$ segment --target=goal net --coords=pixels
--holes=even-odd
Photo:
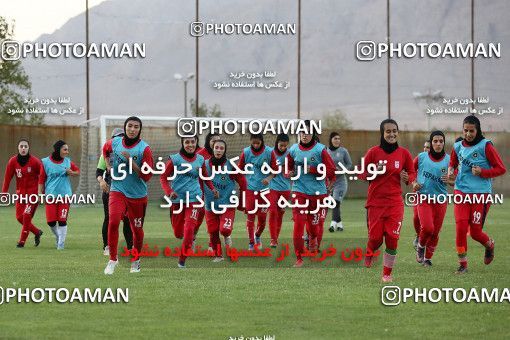
[[[80,165],[81,173],[77,193],[82,194],[95,194],[97,199],[102,195],[96,177],[96,169],[103,145],[111,136],[113,129],[118,127],[122,128],[125,120],[128,116],[103,115],[99,118],[91,120],[81,125],[81,158]],[[148,143],[153,153],[155,162],[159,160],[166,162],[171,154],[179,152],[181,145],[177,129],[178,120],[183,117],[162,117],[140,116],[143,125],[142,132],[142,139]],[[232,158],[240,155],[243,148],[249,145],[250,133],[242,134],[240,130],[237,134],[225,134],[220,136],[227,142],[227,157]],[[159,177],[155,176],[148,183],[149,200],[158,200],[162,198],[163,192],[160,186]],[[276,139],[276,135],[266,134],[264,138],[265,145],[273,147]],[[203,147],[208,130],[199,135],[199,145]],[[193,118],[197,120],[225,120],[228,118]],[[278,121],[283,121],[277,119],[256,119],[260,121],[273,121],[276,125]],[[284,121],[292,121],[286,119]]]

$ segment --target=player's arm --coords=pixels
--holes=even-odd
[[[113,153],[112,143],[112,139],[109,139],[103,146],[102,151],[102,155],[105,161],[106,165],[106,171],[111,171],[111,163],[110,158],[112,151]]]
[[[416,180],[417,176],[416,177],[417,171],[416,173],[415,167],[412,156],[408,150],[404,154],[404,170],[405,170],[407,174],[407,178],[405,181],[406,185],[409,185],[409,183],[413,183]]]
[[[271,154],[271,157],[270,166],[273,171],[277,171],[278,169],[276,154],[275,155],[274,149]],[[268,185],[271,180],[277,175],[273,173],[270,173],[267,177],[262,180],[262,182],[264,185]]]
[[[245,176],[241,174],[235,173],[236,174],[231,174],[229,175],[231,179],[238,183],[240,194],[239,192],[239,197],[243,197],[243,196],[247,189],[247,182]],[[240,205],[237,208],[238,210],[243,211],[245,210],[243,205],[242,204],[238,204]]]
[[[7,166],[5,170],[4,180],[3,182],[2,191],[3,193],[7,193],[9,189],[10,183],[14,174],[15,170],[14,166],[14,162],[12,162],[12,159],[8,161]]]
[[[349,170],[352,170],[353,168],[353,164],[349,153],[346,148],[345,151],[344,157],[343,161],[343,165]],[[336,163],[335,166],[336,168]]]
[[[369,175],[373,175],[371,173],[369,174],[367,170],[369,164],[373,163],[373,154],[372,149],[369,149],[363,158],[364,160],[364,164],[363,173],[359,174],[357,177],[362,180],[367,180],[367,177],[369,177]]]
[[[80,170],[77,165],[73,162],[71,162],[70,168],[66,169],[66,172],[68,176],[79,176],[80,174]]]
[[[144,150],[141,165],[146,164],[151,168],[149,169],[153,169],[154,165],[153,153],[149,146],[147,146]],[[147,182],[151,179],[153,175],[153,174],[152,170],[147,173],[145,173],[141,172],[140,167],[138,167],[133,161],[133,167],[138,175],[140,179],[141,179],[145,182]]]
[[[215,188],[212,182],[212,180],[203,180],[203,179],[199,177],[199,181],[203,184],[204,184],[214,193],[214,197],[217,198],[219,198],[219,193]],[[202,165],[201,170],[205,177],[209,177],[209,176],[205,163],[205,161]]]
[[[422,185],[417,182],[416,179],[412,182],[411,182],[413,190],[414,191],[418,191],[420,188],[421,190]],[[418,161],[418,157],[415,157],[413,161],[413,167],[416,172],[418,172],[418,167],[419,163]]]
[[[491,168],[487,169],[479,168],[479,176],[482,178],[492,178],[500,176],[506,173],[506,169],[504,164],[499,154],[495,148],[492,143],[487,143],[485,149],[486,157],[491,167]],[[473,171],[477,171],[474,168]]]
[[[321,156],[322,162],[325,166],[326,172],[326,179],[331,185],[335,182],[336,176],[335,172],[336,168],[336,166],[332,158],[325,148],[322,151]]]
[[[105,180],[104,179],[104,175],[106,171],[106,162],[102,154],[99,159],[98,164],[96,170],[96,178],[99,183],[100,187],[103,192],[108,193],[109,191],[109,187]]]
[[[450,160],[448,168],[448,176],[449,180],[452,180],[453,178],[455,169],[457,169],[459,164],[458,156],[456,154],[455,149],[452,149],[450,156]]]
[[[47,177],[46,174],[44,167],[45,166],[41,166],[41,170],[39,175],[38,188],[38,193],[40,194],[44,194],[45,190],[45,182]]]
[[[165,171],[160,176],[160,183],[163,190],[166,196],[173,198],[177,197],[177,195],[173,190],[171,187],[171,181],[168,180],[168,176],[169,177],[173,176],[174,172],[174,167],[173,163],[171,159],[170,159],[166,162],[165,167]]]
[[[243,151],[240,156],[239,159],[238,163],[238,167],[242,170],[244,170],[244,168],[246,164],[245,162],[244,151]]]

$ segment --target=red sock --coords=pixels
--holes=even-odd
[[[23,225],[22,228],[19,241],[20,244],[25,244],[26,240],[27,239],[29,234],[29,230],[27,229],[25,225]]]
[[[249,214],[248,216],[247,214],[246,226],[250,243],[253,244],[254,244],[254,219],[255,215]]]
[[[294,208],[293,211],[294,222],[293,235],[294,250],[298,260],[302,260],[302,254],[304,251],[304,242],[303,237],[306,221],[305,215],[301,215],[297,212],[296,214],[297,208]]]
[[[257,229],[255,235],[258,237],[260,237],[264,230],[266,225],[267,212],[258,212],[257,215]]]
[[[279,210],[278,212],[277,219],[277,226],[276,235],[276,239],[278,239],[280,234],[282,225],[284,212],[283,210]]]
[[[196,225],[189,219],[185,221],[184,230],[184,236],[183,241],[181,247],[181,253],[179,257],[179,261],[182,262],[186,261],[186,257],[184,254],[191,249],[194,237],[194,232]]]
[[[277,232],[278,226],[277,228],[278,218],[278,212],[275,210],[271,210],[269,213],[269,226],[270,236],[271,240],[277,240],[278,236],[277,237]]]

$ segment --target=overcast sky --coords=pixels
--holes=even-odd
[[[41,0],[37,1],[31,0],[0,0],[0,15],[5,17],[9,20],[15,20],[15,39],[21,41],[30,40],[34,40],[41,35],[47,33],[52,33],[64,24],[69,19],[85,11],[85,0]],[[89,8],[90,8],[106,0],[89,0]]]

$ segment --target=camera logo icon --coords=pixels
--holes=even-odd
[[[375,59],[376,55],[376,46],[375,42],[371,41],[359,41],[356,45],[356,56],[358,60],[363,61],[370,61]]]
[[[1,42],[1,53],[0,58],[5,61],[15,61],[20,59],[21,57],[21,46],[19,42],[12,40],[5,40]]]
[[[382,288],[381,293],[381,301],[383,305],[388,306],[396,306],[400,304],[401,302],[401,291],[400,287],[396,286],[386,286]]]
[[[190,32],[191,36],[198,37],[200,37],[204,35],[205,33],[205,26],[203,22],[192,22],[190,25]]]
[[[9,206],[11,203],[11,198],[9,193],[0,193],[0,206]]]
[[[191,118],[182,118],[178,120],[177,129],[177,133],[179,137],[186,138],[190,138],[196,136],[197,132],[197,123],[195,119]]]
[[[406,193],[405,196],[405,202],[406,206],[413,207],[418,205],[419,198],[419,194],[417,192],[414,192],[410,193]]]

